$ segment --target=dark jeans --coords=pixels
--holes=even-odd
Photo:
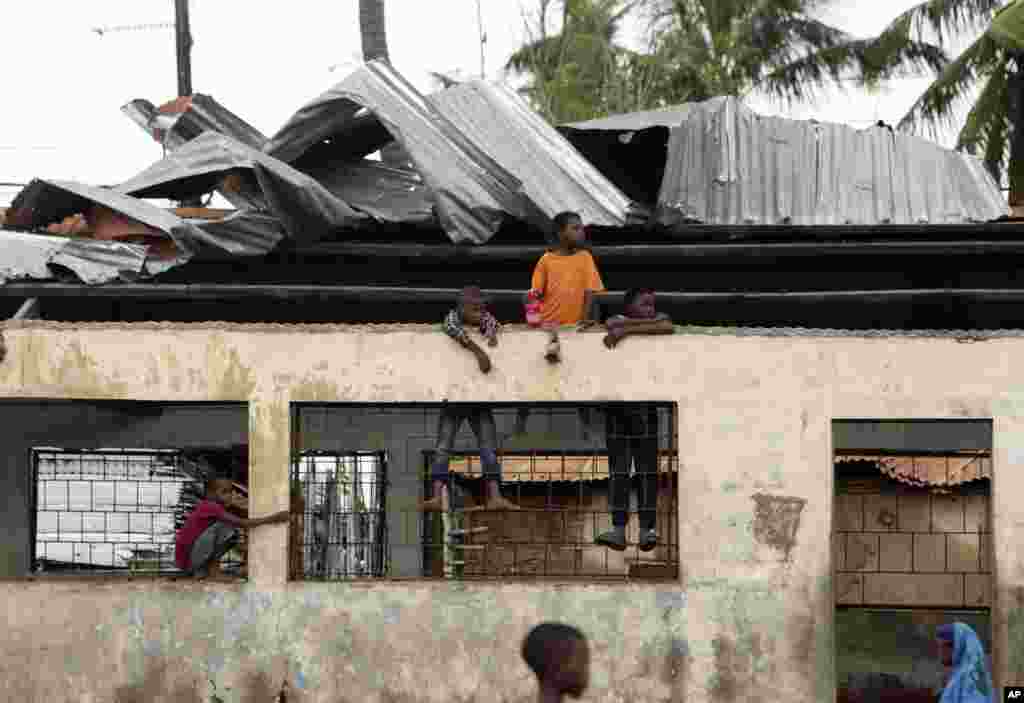
[[[196,540],[193,544],[190,551],[190,564],[189,573],[194,573],[203,569],[211,563],[220,559],[238,543],[239,535],[238,529],[226,523],[217,521],[211,524]]]
[[[613,526],[622,528],[627,524],[630,493],[630,469],[634,461],[639,482],[639,522],[641,529],[654,529],[656,524],[658,439],[658,416],[656,405],[633,406],[611,405],[606,408],[606,429],[611,489],[610,498]]]
[[[431,473],[431,480],[447,481],[449,477],[449,459],[454,446],[457,434],[464,420],[468,421],[478,443],[483,476],[487,479],[501,480],[501,467],[497,459],[497,432],[492,412],[489,408],[476,406],[455,404],[444,406],[439,419],[434,461]]]

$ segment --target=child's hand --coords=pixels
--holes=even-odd
[[[624,328],[618,327],[612,327],[603,340],[604,343],[607,348],[612,349],[616,347],[617,345],[625,336]]]

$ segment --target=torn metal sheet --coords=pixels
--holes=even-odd
[[[665,226],[687,221],[717,224],[757,225],[762,224],[945,224],[990,221],[1010,213],[997,184],[974,157],[951,151],[919,138],[896,133],[884,126],[860,131],[847,126],[758,116],[733,97],[722,97],[699,104],[684,123],[671,132],[667,163],[658,202],[658,221]]]
[[[195,252],[195,241],[202,238],[194,226],[185,222],[172,213],[141,200],[109,188],[95,187],[68,181],[55,181],[35,179],[15,198],[11,208],[13,216],[8,218],[8,226],[38,229],[60,221],[71,215],[86,212],[95,205],[99,205],[165,234],[172,239],[181,255],[186,258]]]
[[[537,222],[545,217],[523,194],[520,180],[484,153],[390,66],[374,61],[366,64],[337,85],[301,109],[272,139],[265,149],[267,153],[287,161],[295,161],[317,144],[329,138],[348,144],[342,137],[356,122],[366,122],[366,129],[372,129],[374,120],[383,125],[408,153],[432,195],[440,224],[454,242],[484,243],[496,232],[508,214],[525,221]],[[371,144],[368,148],[377,149],[379,144]],[[366,156],[368,152],[349,156]]]
[[[279,220],[268,214],[241,211],[221,220],[188,220],[143,200],[109,188],[100,188],[71,182],[36,179],[17,196],[11,208],[13,216],[7,226],[40,229],[74,214],[86,212],[98,205],[138,222],[173,241],[177,254],[171,261],[156,262],[156,257],[150,257],[146,271],[154,273],[184,262],[207,247],[237,255],[262,255],[276,247],[284,235],[284,228]],[[63,241],[92,242],[97,240],[83,238]]]
[[[54,278],[54,273],[48,265],[53,264],[61,266],[73,272],[85,284],[98,284],[120,279],[126,275],[137,276],[145,274],[147,247],[116,242],[95,241],[0,230],[0,250],[4,251],[0,262],[0,285],[12,280],[25,279],[45,280]]]
[[[136,99],[120,108],[123,113],[142,128],[169,151],[173,151],[207,131],[213,131],[230,137],[254,149],[261,149],[266,142],[266,136],[209,96],[201,94],[195,94],[183,100],[174,101],[158,108],[146,99]]]
[[[699,103],[685,103],[660,109],[612,115],[606,117],[562,125],[562,129],[629,132],[658,127],[673,128],[678,126],[684,122]]]
[[[366,159],[353,163],[340,166],[324,165],[310,169],[308,173],[328,190],[356,209],[382,222],[398,222],[408,224],[436,223],[432,195],[420,176],[414,171],[393,167],[378,161]]]
[[[138,197],[180,199],[209,192],[214,184],[223,182],[225,178],[238,178],[240,182],[237,192],[246,194],[251,209],[266,211],[282,224],[289,237],[304,243],[315,241],[332,230],[357,226],[365,222],[367,217],[358,213],[312,178],[285,163],[222,134],[206,132],[156,163],[131,180],[118,186],[117,191]]]
[[[204,241],[228,253],[243,256],[261,255],[274,249],[286,235],[284,225],[274,216],[254,211],[243,210],[231,214],[221,220],[189,220],[205,237]]]
[[[519,95],[502,85],[481,81],[469,81],[430,95],[427,99],[445,118],[494,162],[499,163],[522,182],[524,192],[534,208],[544,214],[547,223],[559,212],[569,210],[579,212],[588,224],[611,227],[624,226],[632,213],[632,202],[574,148],[561,134],[532,110]]]

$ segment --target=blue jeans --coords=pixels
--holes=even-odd
[[[501,467],[497,459],[497,432],[492,411],[486,407],[453,404],[444,406],[439,419],[434,461],[431,472],[431,480],[447,481],[449,477],[449,462],[457,434],[464,420],[468,421],[478,443],[483,476],[489,480],[501,480]]]

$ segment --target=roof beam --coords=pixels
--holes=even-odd
[[[0,286],[0,297],[71,298],[172,301],[177,300],[198,301],[256,300],[261,299],[292,301],[303,300],[321,300],[411,303],[418,302],[451,302],[458,292],[458,288],[387,287],[291,284],[116,284],[91,286],[82,284],[18,282]],[[965,302],[1024,303],[1024,289],[973,289],[938,288],[926,289],[758,292],[698,292],[658,291],[659,301],[670,303],[712,303],[777,302],[794,304],[840,302],[879,303],[955,300]],[[524,290],[486,290],[492,302],[519,303]],[[625,292],[612,292],[599,296],[603,301],[614,302],[621,299]]]
[[[620,259],[654,259],[719,258],[729,260],[744,259],[815,258],[831,256],[916,256],[947,257],[971,255],[1024,255],[1024,239],[1015,241],[963,240],[945,242],[925,241],[815,242],[684,243],[660,244],[633,244],[617,246],[593,246],[589,249],[599,260]],[[506,245],[466,246],[402,243],[340,242],[296,248],[290,251],[301,256],[343,256],[369,258],[417,259],[427,261],[536,261],[548,248],[542,245]]]

